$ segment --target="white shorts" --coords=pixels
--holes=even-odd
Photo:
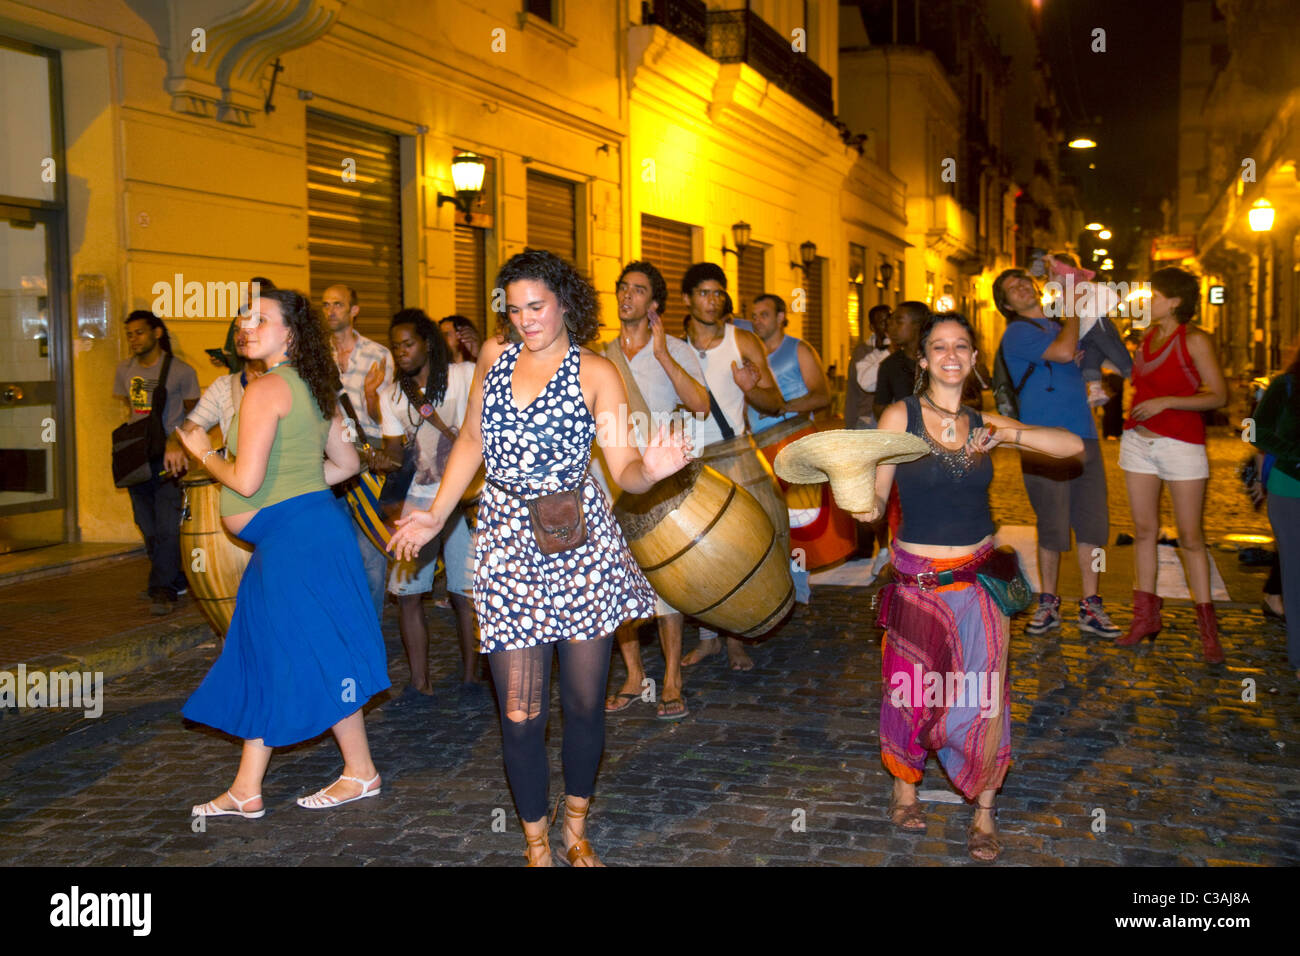
[[[472,595],[473,579],[473,551],[470,533],[463,515],[456,512],[453,516],[454,522],[448,535],[444,538],[441,551],[444,564],[448,592],[465,595]],[[388,585],[388,592],[398,596],[428,593],[432,591],[436,567],[436,557],[431,557],[426,562],[392,562]]]
[[[1205,445],[1190,443],[1167,437],[1139,435],[1136,429],[1126,429],[1122,435],[1118,464],[1121,469],[1132,473],[1156,475],[1164,481],[1202,480],[1209,478],[1209,463]]]

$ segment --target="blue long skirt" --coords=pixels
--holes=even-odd
[[[260,510],[240,535],[256,548],[238,586],[234,616],[221,655],[181,711],[185,717],[244,739],[260,739],[268,746],[287,746],[319,735],[389,686],[385,646],[368,589],[357,541],[344,503],[327,490],[300,495]]]

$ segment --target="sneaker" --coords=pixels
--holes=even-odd
[[[155,616],[164,616],[170,614],[176,609],[177,597],[174,591],[169,588],[156,588],[150,590],[151,606],[151,613]]]
[[[1089,407],[1093,408],[1103,406],[1109,401],[1109,397],[1101,381],[1089,381],[1087,384],[1087,398]]]
[[[1114,625],[1104,609],[1102,601],[1099,595],[1094,595],[1079,601],[1078,624],[1079,631],[1114,640],[1121,635],[1121,629]]]
[[[1060,606],[1060,597],[1052,594],[1041,594],[1039,600],[1039,606],[1025,629],[1026,635],[1035,636],[1044,634],[1050,630],[1059,629],[1061,625]]]

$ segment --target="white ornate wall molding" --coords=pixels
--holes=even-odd
[[[327,32],[337,20],[347,0],[174,0],[168,4],[169,19],[165,34],[169,73],[165,85],[172,98],[172,108],[178,112],[211,118],[238,126],[251,126],[265,103],[264,77],[268,64],[285,52],[309,44]]]

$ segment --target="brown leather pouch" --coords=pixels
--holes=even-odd
[[[539,550],[544,554],[556,554],[577,548],[587,541],[587,528],[581,502],[581,488],[542,496],[526,500],[532,528]]]

